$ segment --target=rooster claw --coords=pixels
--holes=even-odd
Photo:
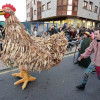
[[[16,85],[17,85],[23,82],[24,82],[22,86],[22,90],[24,90],[24,88],[28,85],[26,84],[30,81],[35,81],[36,79],[36,78],[29,75],[28,72],[24,71],[22,71],[19,73],[12,74],[12,76],[18,76],[22,78],[23,79],[21,79],[13,84]]]

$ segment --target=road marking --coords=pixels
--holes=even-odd
[[[67,54],[69,55],[64,55],[64,58],[70,56],[75,55],[73,54]]]
[[[3,74],[11,72],[18,70],[18,68],[11,70],[10,69],[8,70],[1,71],[0,74]]]

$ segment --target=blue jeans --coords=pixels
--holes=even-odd
[[[80,52],[78,52],[76,59],[75,63],[76,62],[78,62],[78,58],[80,57]]]
[[[97,66],[94,66],[92,62],[91,62],[87,69],[86,69],[83,79],[82,83],[85,84],[87,83],[88,78],[90,74],[95,68]]]

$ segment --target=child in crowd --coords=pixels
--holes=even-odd
[[[94,54],[94,56],[92,61],[86,70],[83,78],[82,84],[77,86],[76,88],[78,88],[80,90],[84,90],[88,79],[90,73],[96,68],[97,72],[97,76],[100,80],[100,26],[96,28],[95,27],[94,37],[95,39],[91,42],[90,46],[86,49],[84,53],[82,54],[81,55],[78,59],[80,61],[84,58],[85,58],[89,57],[93,52]]]

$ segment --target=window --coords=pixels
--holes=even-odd
[[[77,6],[78,4],[78,0],[74,0],[74,5]]]
[[[72,0],[68,0],[67,13],[67,15],[72,15]]]
[[[89,10],[92,11],[92,8],[93,2],[90,2],[89,5]]]
[[[36,15],[36,10],[34,10],[34,15]]]
[[[66,5],[67,4],[67,0],[63,0],[63,5]]]
[[[96,5],[95,8],[94,12],[97,13],[98,9],[98,7]]]
[[[45,11],[45,5],[42,5],[42,11]]]
[[[61,7],[59,5],[57,8],[58,11],[61,11]]]
[[[85,0],[83,6],[86,10],[87,8],[88,2],[86,1]]]
[[[28,14],[27,12],[27,16],[28,18]]]
[[[47,9],[50,9],[51,7],[51,2],[48,2],[47,5]]]
[[[72,0],[68,0],[68,5],[72,5]]]
[[[72,11],[67,11],[67,15],[72,15]]]
[[[77,7],[75,7],[74,6],[73,11],[77,11]]]
[[[72,6],[68,6],[67,10],[72,10]]]
[[[57,4],[58,6],[61,5],[62,1],[61,0],[57,0]]]
[[[30,17],[30,13],[27,13],[27,17]]]
[[[66,5],[65,7],[64,5],[62,8],[63,11],[66,11],[67,9]]]

